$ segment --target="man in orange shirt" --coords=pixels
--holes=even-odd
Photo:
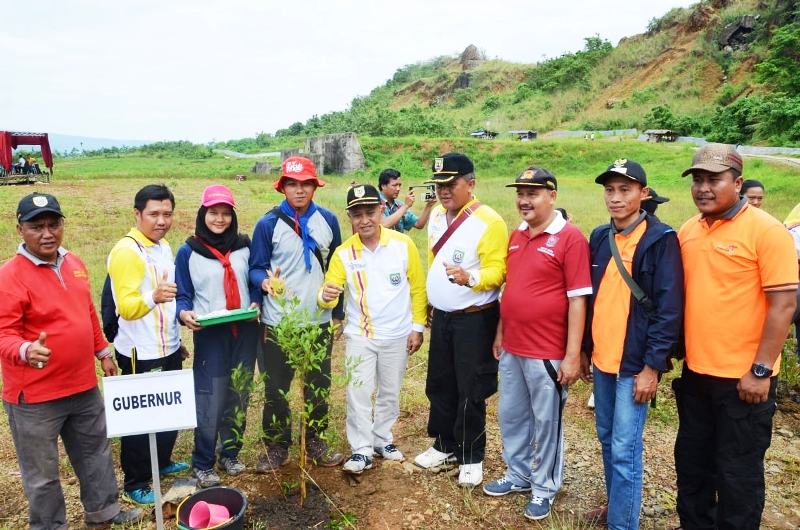
[[[771,440],[772,418],[776,408],[776,386],[781,352],[796,304],[798,277],[796,256],[791,235],[775,218],[738,197],[742,183],[742,158],[733,147],[721,144],[709,144],[698,151],[683,176],[692,175],[691,193],[700,214],[687,221],[678,233],[685,270],[685,321],[686,355],[682,376],[673,382],[680,422],[675,448],[678,493],[677,508],[683,530],[711,528],[747,530],[759,528],[765,497],[763,458]]]
[[[677,235],[673,229],[642,209],[641,202],[649,193],[645,171],[640,164],[623,158],[608,167],[595,181],[604,187],[605,202],[612,221],[595,229],[590,238],[592,292],[583,347],[583,380],[593,379],[597,432],[602,449],[608,506],[586,514],[584,518],[595,523],[607,523],[611,530],[636,530],[639,526],[642,485],[643,430],[649,401],[655,396],[660,372],[665,370],[669,355],[678,341],[683,313],[683,271]],[[593,375],[589,370],[589,356],[593,365]]]

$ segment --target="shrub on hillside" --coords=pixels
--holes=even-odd
[[[500,96],[493,94],[488,94],[485,99],[481,107],[484,112],[491,112],[499,108],[502,104]]]
[[[777,29],[770,40],[767,58],[755,66],[758,81],[765,84],[778,91],[794,94],[800,94],[800,22],[796,22]]]
[[[463,108],[475,102],[476,98],[476,94],[474,89],[468,88],[455,90],[453,97],[453,104],[454,108]]]
[[[592,67],[613,50],[613,46],[606,40],[602,39],[598,36],[583,39],[586,43],[584,51],[565,54],[560,57],[548,60],[531,69],[526,76],[526,83],[531,89],[549,92],[570,87],[576,87],[588,90],[591,89],[590,76]]]

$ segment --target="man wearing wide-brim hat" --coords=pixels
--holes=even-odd
[[[322,436],[327,426],[328,402],[315,397],[314,389],[330,389],[331,321],[340,325],[344,317],[341,299],[333,309],[317,310],[317,291],[323,283],[331,255],[341,243],[340,226],[334,213],[317,205],[313,199],[317,189],[326,183],[317,176],[316,167],[310,159],[297,156],[283,160],[281,176],[272,186],[286,197],[282,202],[259,219],[252,235],[249,280],[261,289],[263,296],[261,312],[262,338],[257,360],[260,373],[267,375],[265,382],[265,399],[262,421],[266,453],[256,466],[257,473],[268,473],[289,462],[289,447],[292,442],[291,412],[287,398],[294,375],[286,354],[275,342],[273,327],[282,320],[284,310],[276,298],[289,291],[299,299],[298,310],[307,310],[313,323],[323,328],[318,339],[320,343],[327,342],[327,360],[309,373],[308,385],[304,390],[304,403],[311,404],[310,420],[313,427],[306,441],[307,455],[318,465],[329,467],[338,466],[344,459],[344,455],[330,448]]]
[[[472,194],[476,184],[473,162],[465,154],[452,152],[436,158],[432,165],[433,174],[427,183],[435,184],[440,205],[434,207],[428,227],[429,263],[426,288],[432,309],[431,334],[426,391],[431,406],[427,434],[434,439],[433,446],[415,458],[415,463],[426,469],[451,461],[460,464],[459,484],[466,487],[475,487],[483,481],[482,465],[485,449],[486,399],[497,391],[497,361],[493,355],[492,347],[499,317],[498,297],[504,280],[508,238],[506,226],[503,220],[494,210],[478,201]]]
[[[765,500],[764,457],[771,440],[780,356],[795,307],[798,278],[797,260],[791,235],[779,221],[740,197],[743,167],[741,155],[730,145],[709,144],[698,151],[683,176],[691,175],[691,195],[700,213],[681,226],[679,237],[685,272],[685,335],[686,355],[681,377],[673,381],[680,423],[675,448],[678,495],[677,508],[682,528],[733,528],[744,530],[759,528]]]

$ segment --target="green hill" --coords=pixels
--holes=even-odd
[[[670,128],[682,134],[704,135],[719,141],[795,144],[800,141],[800,127],[795,124],[800,113],[800,0],[706,0],[688,8],[677,8],[650,22],[647,33],[622,39],[615,47],[599,35],[586,37],[585,49],[530,65],[488,59],[472,44],[459,56],[443,56],[397,69],[392,78],[366,96],[353,98],[349,109],[312,117],[275,132],[276,137],[308,136],[347,131],[373,136],[457,136],[486,126],[501,133],[514,129],[530,129],[542,132],[569,129]]]

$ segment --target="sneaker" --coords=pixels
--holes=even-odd
[[[343,467],[343,472],[359,475],[363,473],[363,471],[372,468],[372,459],[364,455],[357,453],[355,453],[348,458]]]
[[[182,462],[173,462],[168,465],[158,470],[160,475],[173,475],[185,471],[189,469],[189,464]]]
[[[460,467],[459,477],[458,482],[461,487],[476,487],[483,481],[482,462],[477,463],[469,464],[462,464]]]
[[[155,495],[153,489],[149,487],[130,491],[124,491],[122,497],[124,500],[140,506],[155,506]]]
[[[268,444],[267,447],[265,456],[257,463],[255,469],[256,473],[269,473],[288,463],[289,461],[289,455],[288,448],[278,444]]]
[[[535,496],[533,496],[527,504],[524,511],[524,516],[529,519],[534,520],[539,520],[547,517],[550,513],[550,500]]]
[[[606,525],[608,516],[608,506],[606,506],[601,508],[587,512],[582,515],[582,519],[587,523],[595,525]]]
[[[393,444],[389,444],[382,447],[373,447],[374,453],[383,458],[387,460],[400,461],[404,461],[405,459],[404,455]]]
[[[213,469],[202,470],[198,468],[193,468],[193,475],[198,479],[198,485],[202,488],[207,488],[216,486],[220,485],[221,481],[219,476],[217,474]]]
[[[527,492],[531,491],[530,485],[526,486],[517,486],[511,482],[504,476],[497,480],[491,482],[484,486],[483,489],[484,493],[490,496],[503,496],[510,493],[519,492]]]
[[[324,467],[333,467],[337,466],[343,462],[345,457],[342,453],[330,448],[325,441],[315,436],[306,439],[306,447],[307,457],[313,461],[316,465]]]
[[[145,515],[144,511],[140,508],[135,508],[121,511],[114,517],[107,521],[99,523],[86,523],[85,527],[89,529],[96,529],[109,527],[112,525],[120,525],[133,522],[138,522],[144,519]]]
[[[432,447],[414,458],[414,463],[418,466],[426,469],[440,466],[446,463],[455,463],[456,459],[453,455],[453,453],[446,453],[439,451]]]
[[[245,471],[246,466],[236,458],[220,457],[218,461],[218,468],[225,471],[228,475],[235,476],[239,475]]]

